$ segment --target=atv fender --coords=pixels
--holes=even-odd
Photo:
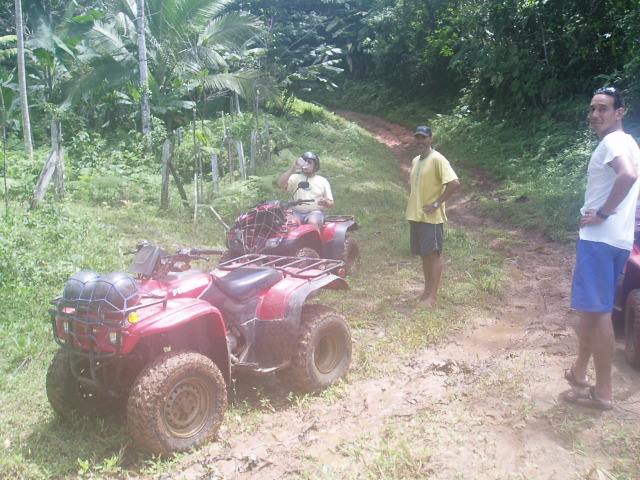
[[[300,279],[292,277],[287,277],[268,291],[260,300],[256,309],[256,316],[258,320],[271,320],[282,319],[293,322],[292,324],[298,325],[300,318],[302,307],[309,295],[324,288],[335,290],[347,290],[350,288],[344,279],[332,274],[328,274],[296,287],[295,283],[300,283]]]
[[[347,232],[355,230],[358,228],[357,224],[355,220],[348,220],[350,221],[331,222],[325,223],[322,234],[323,250],[323,258],[336,259],[340,260],[343,258],[344,248]]]
[[[303,224],[290,231],[281,244],[278,251],[293,251],[304,246],[312,248],[321,254],[322,250],[322,241],[319,230],[310,224]]]
[[[127,339],[121,353],[126,354],[130,352],[138,340],[156,335],[163,335],[169,339],[173,348],[187,349],[197,351],[211,358],[218,366],[226,379],[230,380],[230,367],[226,328],[221,312],[206,301],[190,298],[175,298],[168,301],[166,307],[146,317],[141,318],[139,322],[129,326],[127,330]]]

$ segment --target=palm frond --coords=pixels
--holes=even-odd
[[[228,90],[237,93],[242,97],[249,100],[255,99],[257,92],[260,91],[260,98],[272,101],[278,101],[279,95],[277,88],[271,79],[265,76],[261,72],[248,70],[238,72],[207,75],[195,81],[193,89],[196,87],[195,83],[204,85],[204,87],[213,90]]]
[[[99,53],[106,54],[107,57],[111,57],[118,62],[123,64],[125,68],[136,69],[138,64],[137,57],[128,50],[131,44],[124,42],[124,39],[113,26],[102,22],[96,22],[93,29],[88,33],[87,38],[93,50]]]
[[[234,50],[242,47],[262,31],[259,21],[251,15],[234,13],[218,17],[210,21],[198,38],[198,45],[221,46]]]

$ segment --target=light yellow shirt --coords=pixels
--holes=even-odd
[[[319,199],[324,198],[333,201],[332,191],[329,182],[323,177],[316,174],[311,177],[302,174],[296,173],[291,175],[288,181],[287,190],[291,193],[295,192],[293,200],[314,200],[314,202],[306,204],[299,205],[294,208],[300,211],[309,211],[322,209],[326,208],[316,204]],[[298,183],[302,181],[309,181],[309,189],[298,189]]]
[[[444,191],[447,183],[458,179],[448,160],[436,150],[432,150],[424,159],[417,155],[412,161],[412,168],[410,176],[410,194],[406,212],[406,220],[437,224],[444,223],[447,219],[444,203],[429,215],[423,212],[423,206],[434,203]]]

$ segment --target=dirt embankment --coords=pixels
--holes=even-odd
[[[569,388],[561,375],[574,359],[576,344],[573,328],[577,317],[569,308],[570,279],[573,266],[573,247],[555,244],[542,237],[492,224],[492,228],[507,230],[509,241],[496,240],[491,247],[508,257],[511,287],[494,318],[478,319],[477,325],[449,342],[420,352],[391,377],[350,384],[345,398],[329,405],[314,401],[311,407],[268,413],[249,435],[227,435],[224,425],[219,442],[184,461],[174,478],[200,479],[221,477],[229,480],[297,478],[294,473],[312,465],[339,465],[356,457],[340,455],[340,445],[362,439],[379,439],[384,433],[384,424],[410,422],[418,416],[432,420],[423,424],[425,448],[431,451],[429,463],[402,478],[526,479],[568,479],[599,478],[599,471],[613,471],[616,460],[606,455],[624,442],[625,431],[636,432],[640,426],[640,374],[624,362],[622,342],[617,345],[614,372],[616,408],[613,412],[596,413],[564,404],[559,396]],[[404,173],[408,174],[412,131],[371,116],[337,112],[371,132],[390,149]],[[475,217],[473,205],[462,187],[448,206],[451,227],[465,229],[470,235],[482,235],[488,221]],[[640,461],[636,456],[635,466],[627,464],[623,470],[640,472]],[[628,445],[620,456],[629,458],[629,449],[640,449],[639,445]],[[326,478],[338,478],[327,473]]]

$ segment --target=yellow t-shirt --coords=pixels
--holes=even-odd
[[[406,212],[406,220],[435,224],[444,223],[447,219],[444,204],[428,215],[422,211],[424,205],[432,204],[438,199],[445,189],[446,184],[458,178],[447,159],[436,150],[432,150],[424,159],[417,155],[412,161],[412,168],[410,176],[410,194]]]

